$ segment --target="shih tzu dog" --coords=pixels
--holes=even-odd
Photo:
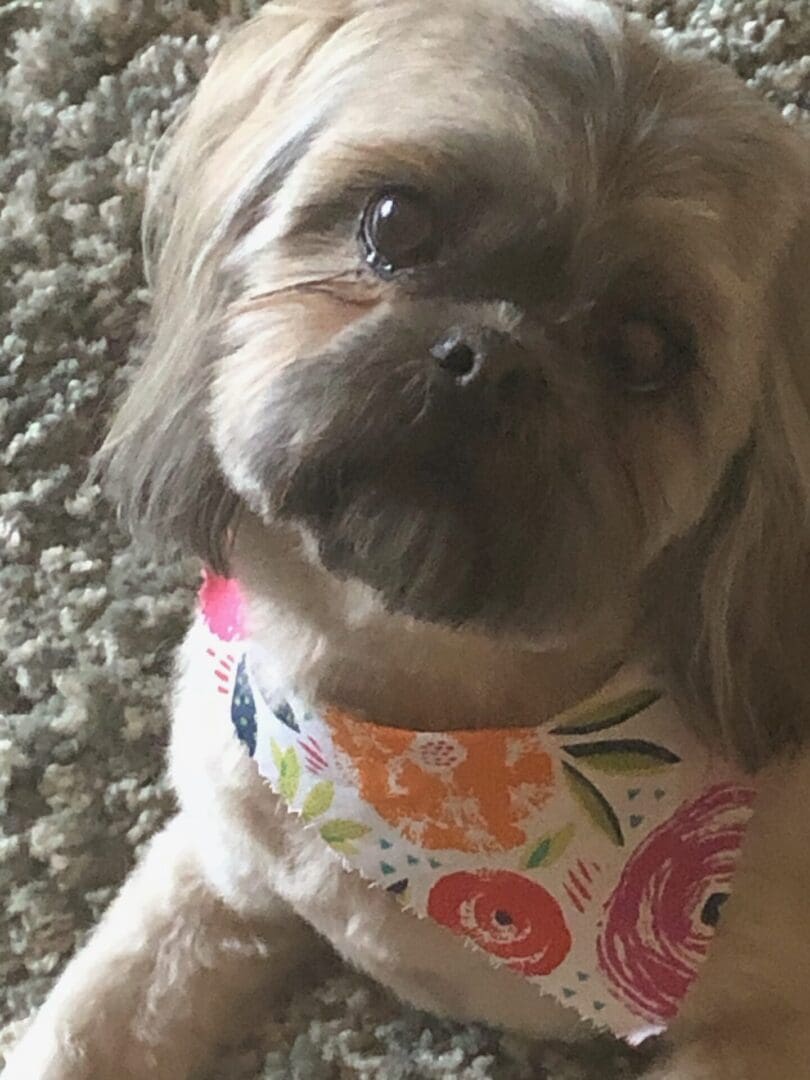
[[[133,530],[203,560],[200,610],[179,657],[170,767],[180,806],[10,1058],[6,1080],[185,1078],[233,1033],[248,1004],[265,1011],[317,959],[322,942],[417,1006],[545,1037],[577,1039],[604,1027],[631,1039],[666,1030],[655,1074],[670,1080],[800,1080],[810,1072],[810,826],[803,802],[810,787],[810,529],[810,157],[806,144],[726,71],[663,49],[601,0],[277,0],[225,45],[156,168],[146,229],[155,296],[153,343],[100,455],[109,486]]]

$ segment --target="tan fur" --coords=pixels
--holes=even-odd
[[[808,640],[801,602],[809,564],[804,520],[808,503],[807,328],[795,322],[806,305],[795,293],[806,257],[807,149],[723,72],[689,62],[661,63],[642,41],[625,43],[608,8],[588,3],[577,10],[599,29],[611,65],[582,137],[559,130],[561,103],[549,100],[549,142],[536,147],[548,191],[537,198],[575,205],[581,220],[571,264],[584,303],[599,271],[619,277],[636,259],[666,253],[653,275],[652,292],[675,295],[702,335],[707,369],[697,400],[698,425],[666,404],[643,404],[619,423],[609,443],[615,474],[625,473],[631,492],[599,507],[602,522],[613,531],[595,547],[596,562],[575,574],[593,604],[613,605],[634,586],[628,579],[600,601],[599,592],[621,569],[637,578],[648,569],[645,651],[664,652],[688,708],[751,765],[798,738],[803,726],[802,660]],[[439,41],[465,41],[454,4],[436,5],[407,66],[374,82],[375,43],[420,24],[418,10],[403,3],[401,24],[386,4],[272,5],[225,48],[168,151],[152,190],[148,232],[161,252],[152,358],[117,419],[104,455],[130,523],[155,522],[162,541],[191,543],[217,567],[225,564],[220,540],[241,496],[262,510],[262,486],[246,474],[242,439],[257,431],[263,395],[279,372],[329,334],[369,312],[349,297],[385,296],[398,308],[393,290],[358,276],[356,244],[301,246],[286,237],[302,206],[374,165],[382,176],[397,163],[427,176],[454,160],[440,132],[464,129],[472,109],[478,130],[495,140],[503,130],[533,146],[542,138],[528,121],[524,102],[492,71],[486,87],[452,75],[469,61],[460,44],[449,60]],[[751,441],[750,477],[730,529],[714,516],[715,527],[696,530],[734,453]],[[289,143],[310,138],[309,129],[356,69],[368,70],[374,94],[355,94],[289,175],[279,175]],[[405,83],[428,91],[436,79],[445,87],[427,122],[419,93],[408,94]],[[790,584],[779,624],[769,618],[779,573]],[[214,379],[213,446],[205,437],[207,384]],[[491,5],[482,5],[497,37],[508,33]],[[533,4],[515,5],[517,23],[531,15]],[[592,618],[580,601],[571,619]],[[621,108],[611,107],[610,94],[625,95]],[[331,289],[335,314],[323,319]],[[618,265],[600,270],[606,252]]]
[[[598,686],[622,662],[656,666],[704,735],[766,772],[741,871],[710,959],[671,1034],[672,1054],[656,1075],[667,1080],[802,1080],[810,1054],[810,963],[804,913],[810,881],[809,830],[800,811],[808,784],[810,536],[810,308],[804,295],[810,249],[808,148],[725,71],[664,55],[603,2],[513,0],[278,0],[227,43],[161,157],[151,190],[146,238],[156,296],[151,356],[118,414],[101,458],[129,524],[235,573],[250,599],[254,633],[274,660],[267,677],[394,725],[424,727],[541,723]],[[60,983],[3,1073],[4,1080],[56,1080],[113,1075],[181,1078],[233,1030],[230,1018],[240,997],[285,986],[311,925],[350,960],[420,1006],[552,1038],[586,1034],[577,1017],[345,874],[274,802],[229,733],[210,723],[180,660],[174,716],[175,738],[172,771],[181,809]],[[510,337],[542,368],[554,407],[472,459],[485,522],[506,521],[493,562],[522,567],[513,599],[521,618],[423,619],[386,601],[384,574],[412,557],[414,597],[465,595],[477,537],[398,461],[391,445],[420,429],[419,395],[407,397],[424,364],[412,345],[465,319]],[[376,278],[361,262],[354,209],[348,230],[320,219],[358,187],[405,175],[412,184],[464,183],[472,171],[486,209],[467,216],[465,228],[488,258],[504,235],[548,223],[543,259],[522,253],[548,295],[538,320],[531,295],[453,293],[464,267],[447,270],[448,294]],[[625,401],[592,380],[589,338],[626,308],[663,300],[689,321],[701,345],[688,393]],[[368,534],[381,550],[377,578],[327,569],[318,522],[279,510],[325,444],[324,467],[355,450],[394,504],[369,511]],[[387,327],[407,344],[355,385],[350,381]],[[547,467],[549,490],[565,492],[544,515],[533,508],[546,489],[524,479]],[[593,537],[569,511],[582,487],[593,516]],[[286,478],[273,487],[266,460],[271,447]],[[309,380],[297,415],[298,372]],[[408,407],[402,430],[385,418]],[[556,487],[579,468],[576,485]],[[356,395],[341,403],[344,381]]]

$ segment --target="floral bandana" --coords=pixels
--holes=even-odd
[[[424,732],[382,727],[328,706],[317,708],[293,695],[268,694],[262,687],[260,653],[245,636],[241,598],[237,583],[207,574],[201,593],[201,611],[188,644],[200,677],[209,681],[212,698],[274,791],[345,863],[417,915],[430,918],[459,935],[596,1024],[635,1041],[671,1022],[705,955],[728,893],[755,795],[749,781],[699,743],[672,706],[650,683],[623,673],[593,697],[543,727]]]

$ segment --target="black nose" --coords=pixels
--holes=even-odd
[[[514,344],[508,335],[500,331],[489,329],[470,331],[455,329],[450,331],[436,342],[430,350],[431,355],[440,369],[457,382],[467,383],[487,373],[494,374],[496,369],[501,374],[506,354],[513,351],[509,346]]]
[[[437,342],[431,350],[431,354],[441,369],[456,378],[461,379],[473,373],[479,361],[479,357],[475,348],[467,341],[457,335],[453,334]]]

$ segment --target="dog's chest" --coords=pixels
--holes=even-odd
[[[400,905],[464,938],[469,944],[598,1025],[630,1038],[671,1022],[706,953],[729,893],[754,795],[749,783],[702,747],[668,701],[639,674],[623,673],[595,696],[544,727],[427,733],[388,728],[263,687],[261,649],[244,639],[237,586],[211,578],[186,651],[192,662],[186,677],[209,685],[211,703],[256,763],[257,769],[307,829],[347,867]]]

